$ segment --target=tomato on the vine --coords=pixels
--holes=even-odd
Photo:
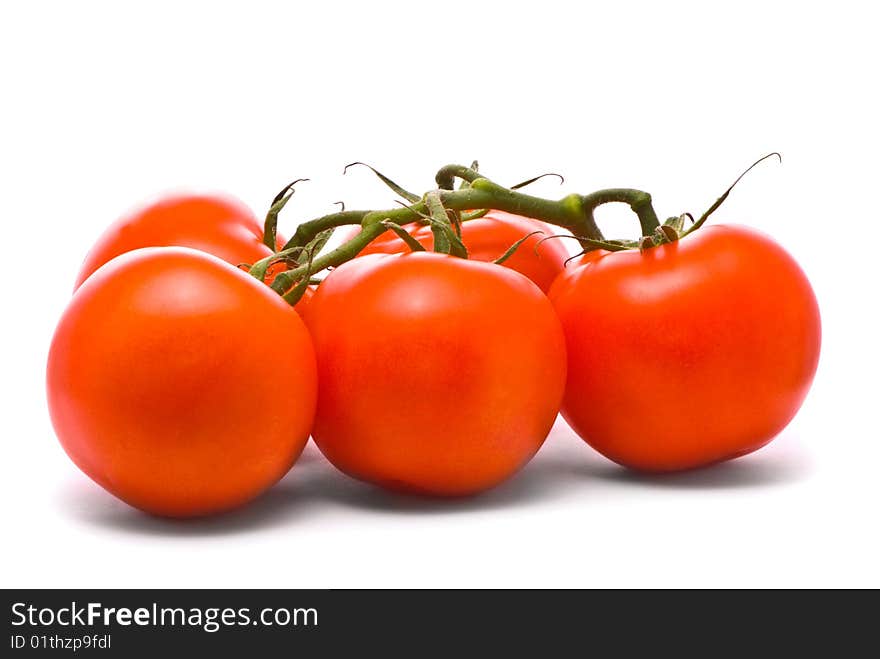
[[[263,243],[263,227],[251,210],[239,201],[229,197],[213,195],[172,195],[133,210],[108,227],[89,252],[76,279],[75,289],[79,287],[95,270],[118,255],[138,248],[158,246],[177,246],[194,248],[214,255],[234,265],[244,263],[251,264],[271,254],[271,250]],[[285,241],[278,237],[277,247],[281,247]]]
[[[573,429],[596,450],[622,465],[645,471],[671,471],[701,466],[744,455],[765,445],[791,421],[807,393],[817,367],[821,335],[819,311],[810,283],[795,261],[780,246],[762,234],[741,226],[707,226],[677,241],[646,249],[590,254],[584,265],[567,269],[555,282],[549,294],[565,330],[568,353],[568,379],[562,413]]]
[[[546,292],[557,275],[563,271],[565,262],[570,255],[560,240],[541,240],[562,231],[537,220],[493,210],[483,217],[465,221],[461,225],[461,239],[468,251],[468,258],[478,261],[492,261],[500,257],[519,240],[532,233],[503,264],[529,278]],[[410,251],[406,244],[392,232],[388,231],[368,245],[360,254],[393,253],[406,253]],[[413,237],[429,251],[434,249],[433,233],[430,226],[412,223],[404,227]]]
[[[313,421],[317,392],[315,357],[310,337],[298,314],[275,293],[249,275],[208,254],[187,248],[156,247],[136,250],[115,258],[89,278],[75,293],[57,326],[48,357],[47,392],[52,421],[61,444],[76,464],[97,483],[131,505],[158,515],[184,517],[229,510],[255,497],[287,473],[307,441]]]
[[[332,272],[317,289],[305,318],[315,342],[320,392],[313,436],[322,453],[345,474],[391,489],[440,496],[470,495],[498,484],[521,468],[541,446],[557,415],[565,381],[565,347],[561,328],[549,302],[537,286],[516,272],[496,265],[428,252],[399,255],[368,255],[345,263]]]

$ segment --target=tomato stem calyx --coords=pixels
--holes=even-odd
[[[281,211],[295,192],[295,186],[297,183],[309,181],[309,178],[299,178],[286,185],[274,198],[271,204],[264,223],[263,242],[270,249],[274,252],[277,248],[276,242],[277,238],[277,226],[278,216]]]

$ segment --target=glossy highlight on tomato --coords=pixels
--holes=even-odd
[[[744,226],[707,226],[679,240],[652,248],[591,255],[585,265],[568,269],[555,282],[549,294],[565,330],[568,353],[568,377],[562,413],[573,429],[596,450],[622,465],[645,471],[672,471],[702,466],[747,454],[766,444],[789,423],[805,398],[817,368],[821,338],[819,310],[809,281],[791,256],[769,238]]]
[[[535,454],[548,434],[559,409],[565,377],[565,338],[550,304],[537,286],[520,274],[496,265],[428,252],[401,255],[368,255],[345,263],[332,272],[318,288],[305,317],[316,346],[320,393],[313,436],[322,453],[345,474],[394,490],[434,496],[461,496],[486,490],[509,478]]]
[[[155,247],[131,251],[102,266],[75,292],[54,333],[47,365],[47,394],[51,418],[61,444],[73,461],[97,483],[132,506],[162,516],[187,517],[225,511],[251,500],[286,474],[308,440],[318,392],[315,359],[310,337],[298,314],[270,289],[247,274],[213,256],[187,248]]]
[[[79,287],[97,268],[120,254],[139,248],[157,246],[175,246],[188,247],[209,253],[235,265],[243,263],[251,264],[271,254],[271,250],[263,244],[263,227],[251,210],[239,201],[228,196],[182,194],[163,197],[130,212],[107,228],[87,255],[76,279],[75,288]],[[284,238],[278,238],[278,248],[284,244]]]

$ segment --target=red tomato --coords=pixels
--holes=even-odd
[[[766,444],[793,418],[807,393],[817,367],[820,345],[820,316],[815,296],[802,270],[782,248],[762,234],[737,226],[710,226],[676,242],[649,249],[600,254],[585,266],[567,270],[554,284],[549,294],[565,330],[568,352],[568,379],[562,413],[574,430],[594,448],[620,464],[640,470],[665,471],[692,468],[744,455]]]
[[[487,216],[462,222],[462,240],[468,250],[469,259],[480,261],[492,261],[500,257],[518,240],[535,231],[543,232],[527,239],[503,265],[525,275],[546,292],[555,278],[564,268],[565,261],[570,256],[562,240],[549,240],[537,245],[543,238],[561,233],[562,229],[552,227],[536,220],[498,211],[491,211]],[[360,254],[383,253],[406,253],[410,250],[402,240],[390,231],[382,235],[365,248]],[[410,224],[405,227],[428,251],[433,250],[433,235],[430,226]],[[357,234],[355,229],[349,236]]]
[[[295,304],[295,308],[300,315],[304,317],[308,312],[308,308],[317,289],[317,285],[310,285],[305,290],[299,301]]]
[[[316,397],[316,368],[311,340],[299,316],[278,295],[248,275],[208,254],[185,248],[145,248],[120,256],[95,272],[74,295],[56,330],[48,358],[47,387],[50,413],[58,438],[71,459],[98,484],[133,506],[158,515],[182,517],[225,511],[256,497],[285,474],[301,452],[312,426]],[[285,373],[283,387],[273,374]]]
[[[441,496],[467,495],[485,490],[507,479],[528,461],[541,446],[557,415],[565,381],[564,339],[550,302],[532,282],[507,268],[430,252],[402,255],[372,255],[352,260],[330,273],[317,289],[306,318],[314,339],[318,362],[320,394],[313,436],[319,448],[334,465],[351,476],[394,490]]]
[[[133,211],[115,222],[104,232],[88,254],[77,277],[75,287],[79,287],[85,279],[106,262],[119,255],[137,248],[156,246],[176,246],[189,247],[210,253],[234,265],[244,263],[251,264],[272,253],[262,242],[264,229],[250,209],[237,200],[228,197],[193,195],[178,195],[163,198]],[[284,240],[279,238],[278,247],[284,244]]]

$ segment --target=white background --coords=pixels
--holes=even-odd
[[[6,2],[0,10],[0,185],[4,250],[2,372],[2,586],[239,587],[441,586],[880,586],[878,563],[877,294],[878,152],[877,43],[870,3],[732,3],[693,3],[447,2],[182,3]],[[82,257],[104,226],[133,204],[168,189],[220,190],[239,196],[259,213],[287,180],[308,175],[281,222],[284,232],[343,198],[350,207],[388,207],[394,199],[365,169],[341,176],[345,162],[367,160],[406,185],[426,191],[438,166],[479,158],[485,173],[507,184],[547,170],[566,174],[566,186],[543,181],[532,192],[552,196],[610,186],[640,187],[653,193],[660,216],[705,209],[745,165],[772,149],[784,153],[784,165],[764,164],[742,183],[712,222],[743,222],[768,231],[799,259],[815,286],[824,320],[823,354],[814,387],[798,417],[767,449],[714,469],[663,478],[636,478],[600,458],[560,422],[537,458],[515,480],[487,495],[466,502],[435,504],[391,497],[339,475],[311,445],[288,477],[257,504],[223,518],[183,523],[152,519],[119,503],[82,475],[62,452],[49,425],[43,389],[46,350]],[[604,209],[599,219],[608,234],[633,236],[636,222],[622,209]]]

